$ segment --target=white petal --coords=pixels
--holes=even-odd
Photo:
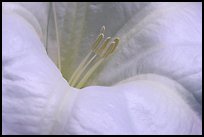
[[[38,31],[42,41],[45,42],[46,42],[47,28],[48,21],[49,7],[49,3],[45,2],[44,3],[40,2],[7,2],[3,2],[3,6],[2,4],[4,10],[7,10],[7,12],[11,12],[9,11],[15,12],[25,17],[25,19],[35,27],[36,31]],[[30,12],[25,12],[28,11]]]
[[[23,10],[22,12],[25,14],[19,14],[10,10],[9,12],[3,9],[3,15],[2,36],[3,40],[2,49],[3,50],[2,55],[2,104],[2,129],[4,134],[49,134],[54,126],[56,118],[61,111],[71,109],[71,103],[68,103],[73,99],[72,90],[67,83],[63,78],[60,72],[52,62],[47,55],[42,42],[37,32],[35,27],[26,20],[26,16],[22,16],[30,13]],[[66,108],[63,107],[65,102]],[[20,11],[22,7],[19,7]]]
[[[142,80],[146,80],[154,82],[157,82],[158,85],[164,85],[173,91],[176,91],[179,96],[197,113],[200,117],[201,119],[202,113],[202,108],[201,104],[199,104],[195,98],[192,93],[191,93],[187,90],[180,84],[174,80],[172,80],[166,77],[160,75],[149,73],[150,74],[145,74],[139,75],[132,77],[131,77],[116,84],[117,85],[134,81]]]
[[[164,78],[160,80],[160,77],[155,77],[154,81],[151,79],[143,77],[143,79],[138,78],[137,80],[130,81],[127,83],[111,87],[103,87],[93,86],[82,89],[78,95],[73,106],[73,108],[69,118],[67,119],[66,124],[64,128],[58,132],[54,132],[54,134],[202,134],[202,127],[200,118],[198,116],[180,95],[179,92],[183,92],[183,89],[178,86],[172,87],[172,82],[169,83],[170,80]],[[162,80],[166,80],[162,83],[160,81]]]

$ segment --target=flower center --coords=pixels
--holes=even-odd
[[[107,37],[102,44],[101,42],[104,38],[104,36],[105,26],[102,26],[100,33],[98,36],[98,37],[92,46],[91,50],[78,67],[74,72],[71,77],[69,81],[70,86],[78,88],[81,88],[85,86],[86,82],[91,75],[100,65],[106,58],[114,52],[116,48],[119,43],[119,38],[116,38],[109,44],[111,37]]]

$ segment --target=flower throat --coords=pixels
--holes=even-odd
[[[85,86],[86,82],[93,73],[100,65],[100,64],[114,52],[119,43],[119,38],[115,38],[110,44],[111,38],[112,37],[108,37],[102,42],[101,42],[104,38],[104,36],[105,26],[102,26],[100,33],[97,38],[93,44],[91,48],[91,50],[88,54],[80,64],[74,72],[71,77],[69,81],[70,86],[77,88],[82,88]]]

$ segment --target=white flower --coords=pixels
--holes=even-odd
[[[202,84],[201,67],[202,20],[201,3],[3,3],[2,17],[3,21],[2,29],[2,36],[3,40],[2,49],[2,127],[3,134],[201,134],[202,130],[201,117],[201,90]],[[98,34],[98,29],[104,24],[107,29],[105,35],[113,37],[118,36],[121,40],[115,52],[111,57],[107,58],[86,83],[87,88],[79,89],[71,87],[68,82],[81,61],[90,51],[92,43]],[[61,72],[55,65],[56,64],[61,70]]]

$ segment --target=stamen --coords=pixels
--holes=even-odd
[[[108,49],[100,56],[104,58],[108,56],[115,45],[115,42],[112,42],[110,46],[109,45]]]
[[[109,41],[110,43],[111,37],[106,38],[106,40],[100,45],[101,42],[104,37],[105,26],[102,26],[100,33],[91,48],[91,51],[80,64],[71,77],[69,81],[71,87],[72,86],[78,88],[83,88],[87,80],[91,75],[108,56],[114,52],[116,48],[119,43],[119,38],[115,38],[113,42],[109,45],[108,46]]]
[[[119,43],[119,38],[117,38],[113,41],[115,42],[112,42],[110,46],[107,50],[106,52],[102,57],[106,58],[107,56],[113,53]]]
[[[77,82],[78,78],[83,72],[88,65],[89,64],[91,63],[90,60],[88,64],[87,63],[87,62],[91,55],[92,51],[95,52],[96,49],[97,51],[98,46],[103,38],[104,38],[104,34],[103,33],[105,30],[105,26],[102,26],[101,31],[99,32],[101,32],[98,36],[98,37],[94,43],[91,48],[92,50],[85,58],[80,64],[79,66],[75,71],[71,77],[69,81],[70,85],[71,86],[72,86]],[[85,68],[83,69],[81,68],[83,68],[85,64],[87,64]],[[92,61],[94,58],[91,60]]]
[[[97,51],[96,49],[96,54],[100,55],[104,49],[105,49],[111,38],[112,37],[108,37],[100,48],[99,47]]]
[[[104,34],[102,32],[98,37],[97,39],[92,46],[91,50],[92,49],[95,53],[95,51],[103,38],[104,38]]]

